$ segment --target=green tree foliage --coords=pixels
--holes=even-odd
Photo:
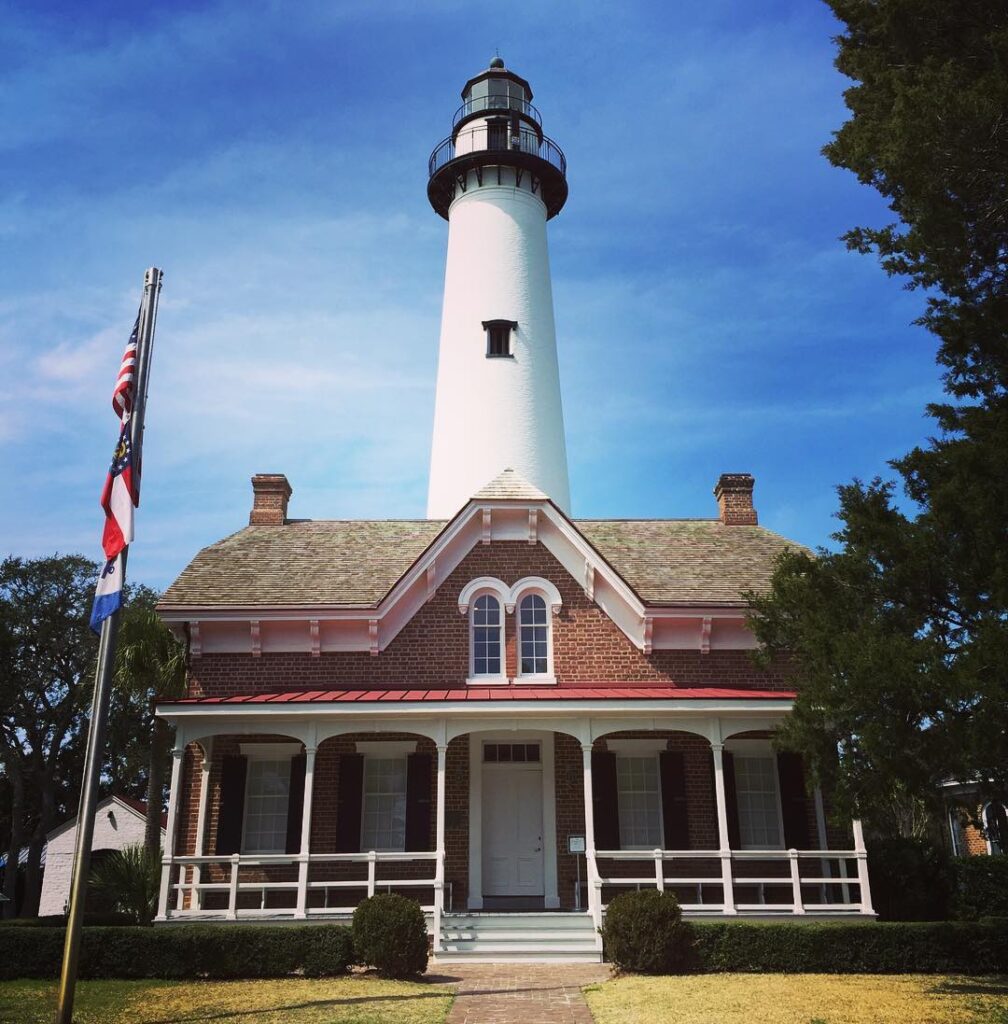
[[[70,792],[80,787],[80,758],[70,740],[80,729],[91,698],[96,641],[87,624],[99,566],[80,555],[55,556],[36,559],[6,558],[0,565],[0,764],[8,781],[10,798],[8,864],[16,864],[22,846],[29,845],[22,913],[29,916],[37,912],[41,878],[40,859],[46,835],[56,824]],[[17,871],[5,871],[4,894],[14,899]],[[13,903],[2,904],[7,914],[13,914]]]
[[[768,595],[753,598],[753,626],[766,654],[790,652],[800,690],[795,713],[785,730],[784,742],[803,750],[819,778],[836,784],[843,809],[887,822],[894,801],[933,800],[944,778],[978,778],[1003,798],[1008,780],[1008,242],[1008,4],[1001,0],[827,0],[846,30],[838,39],[837,67],[855,83],[844,95],[851,115],[824,151],[833,164],[850,170],[885,197],[896,220],[885,227],[855,227],[845,238],[850,249],[877,254],[886,272],[927,293],[920,324],[936,338],[947,398],[928,409],[936,424],[932,441],[893,462],[913,511],[897,508],[892,482],[856,482],[840,487],[838,550],[815,558],[795,551],[780,560]]]

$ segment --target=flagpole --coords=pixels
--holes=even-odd
[[[70,901],[55,1021],[59,1024],[72,1024],[74,998],[78,969],[82,928],[90,866],[94,821],[103,755],[120,611],[116,610],[102,622],[81,794],[77,818],[76,842],[70,893]],[[145,273],[144,290],[137,344],[136,386],[130,425],[130,441],[136,465],[142,469],[142,444],[147,388],[159,294],[163,275],[161,270],[152,266]],[[122,551],[122,586],[124,582],[128,548]]]

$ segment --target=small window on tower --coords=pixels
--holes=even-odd
[[[511,346],[511,338],[512,332],[517,326],[517,322],[506,320],[492,320],[482,322],[486,332],[487,342],[486,357],[512,357]]]

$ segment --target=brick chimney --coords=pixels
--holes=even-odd
[[[288,503],[292,490],[285,474],[256,474],[251,479],[253,491],[253,505],[249,519],[250,525],[282,525],[286,522]]]
[[[749,525],[753,526],[758,524],[757,514],[753,504],[754,477],[747,473],[721,474],[713,493],[719,504],[720,517],[722,524],[728,526]]]

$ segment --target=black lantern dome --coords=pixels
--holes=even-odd
[[[525,79],[505,67],[503,59],[496,56],[488,68],[468,81],[461,93],[463,103],[455,113],[451,135],[436,147],[429,160],[428,197],[435,211],[447,220],[449,207],[459,191],[469,188],[470,172],[474,172],[478,185],[482,186],[485,172],[492,174],[497,185],[503,168],[511,169],[510,183],[520,184],[527,173],[532,191],[539,193],[547,208],[547,216],[552,217],[559,213],[567,198],[566,159],[560,147],[543,133],[541,116],[532,103],[532,88]]]

